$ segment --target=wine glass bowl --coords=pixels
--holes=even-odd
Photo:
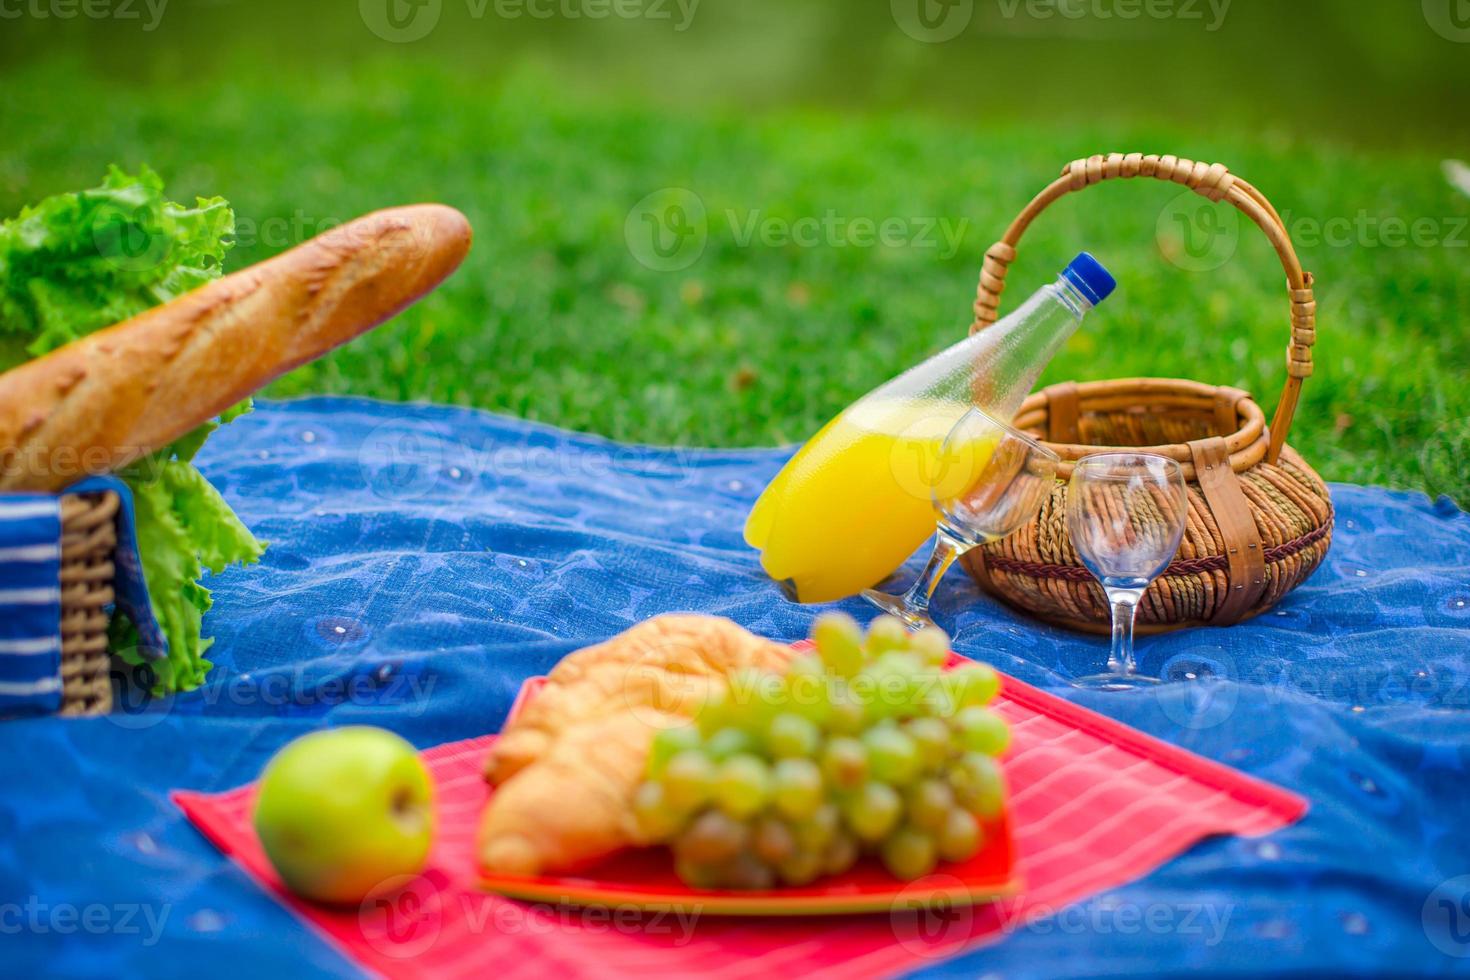
[[[1138,674],[1133,653],[1133,631],[1136,608],[1150,583],[1164,572],[1180,547],[1186,523],[1188,498],[1180,465],[1168,457],[1142,453],[1104,453],[1083,458],[1075,464],[1068,491],[1066,518],[1070,539],[1084,566],[1099,580],[1108,598],[1113,620],[1113,642],[1107,673],[1075,680],[1076,685],[1109,690],[1126,690],[1158,681]]]
[[[955,537],[973,547],[1009,536],[1030,520],[1054,487],[1059,458],[1024,434],[987,417],[982,420],[962,421],[950,438],[970,438],[972,446],[982,446],[984,450],[955,451],[973,457],[988,449],[989,454],[980,465],[971,464],[978,471],[966,486],[950,494],[936,487],[934,501],[943,526]],[[986,436],[999,435],[992,448]]]
[[[927,608],[940,579],[958,557],[973,548],[1008,536],[1033,518],[1054,487],[1059,458],[1032,437],[974,407],[954,425],[941,446],[931,484],[931,497],[937,517],[937,531],[931,556],[918,580],[903,596],[868,589],[862,595],[885,612],[895,615],[913,630],[932,625]]]

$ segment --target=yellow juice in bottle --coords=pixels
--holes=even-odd
[[[763,568],[795,600],[809,604],[847,598],[875,585],[899,568],[936,530],[937,515],[933,500],[954,501],[975,487],[1001,439],[999,431],[977,436],[969,445],[944,447],[946,438],[972,404],[999,421],[1012,419],[1044,368],[1090,310],[1112,293],[1117,283],[1095,258],[1082,252],[1052,284],[1043,286],[1014,312],[887,381],[831,421],[793,457],[756,502],[745,526],[745,541],[760,551]]]
[[[934,496],[958,496],[974,482],[992,453],[998,437],[941,455],[944,439],[968,408],[964,403],[921,398],[882,397],[861,401],[833,419],[793,457],[760,497],[746,522],[745,541],[762,552],[762,567],[800,603],[828,602],[851,596],[885,579],[936,531]]]

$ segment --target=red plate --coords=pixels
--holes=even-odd
[[[487,890],[519,899],[587,906],[609,906],[731,915],[790,916],[886,912],[899,908],[968,906],[1015,894],[1021,887],[1008,815],[985,826],[986,845],[968,862],[941,865],[941,873],[910,884],[896,879],[872,859],[865,859],[842,875],[826,877],[811,885],[766,891],[700,890],[689,888],[674,873],[671,856],[666,848],[629,850],[575,876],[550,875],[524,876],[481,874],[480,885]],[[520,691],[508,717],[512,719],[547,681],[544,677],[530,678]]]

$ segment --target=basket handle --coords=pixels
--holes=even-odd
[[[1248,182],[1230,173],[1224,165],[1198,162],[1169,155],[1112,153],[1074,161],[1063,168],[1062,175],[1032,200],[1009,227],[1002,239],[986,251],[974,311],[975,319],[970,332],[974,333],[996,322],[1007,270],[1016,257],[1016,247],[1029,226],[1044,209],[1068,193],[1114,178],[1150,177],[1183,185],[1214,202],[1227,201],[1249,217],[1266,234],[1287,273],[1292,335],[1287,350],[1287,379],[1270,428],[1270,440],[1266,460],[1275,463],[1285,443],[1297,407],[1303,381],[1313,373],[1311,349],[1315,341],[1315,305],[1312,274],[1304,271],[1280,215],[1263,194]]]

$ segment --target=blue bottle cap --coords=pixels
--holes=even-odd
[[[1094,306],[1105,300],[1116,289],[1116,280],[1090,253],[1081,252],[1062,273]]]

